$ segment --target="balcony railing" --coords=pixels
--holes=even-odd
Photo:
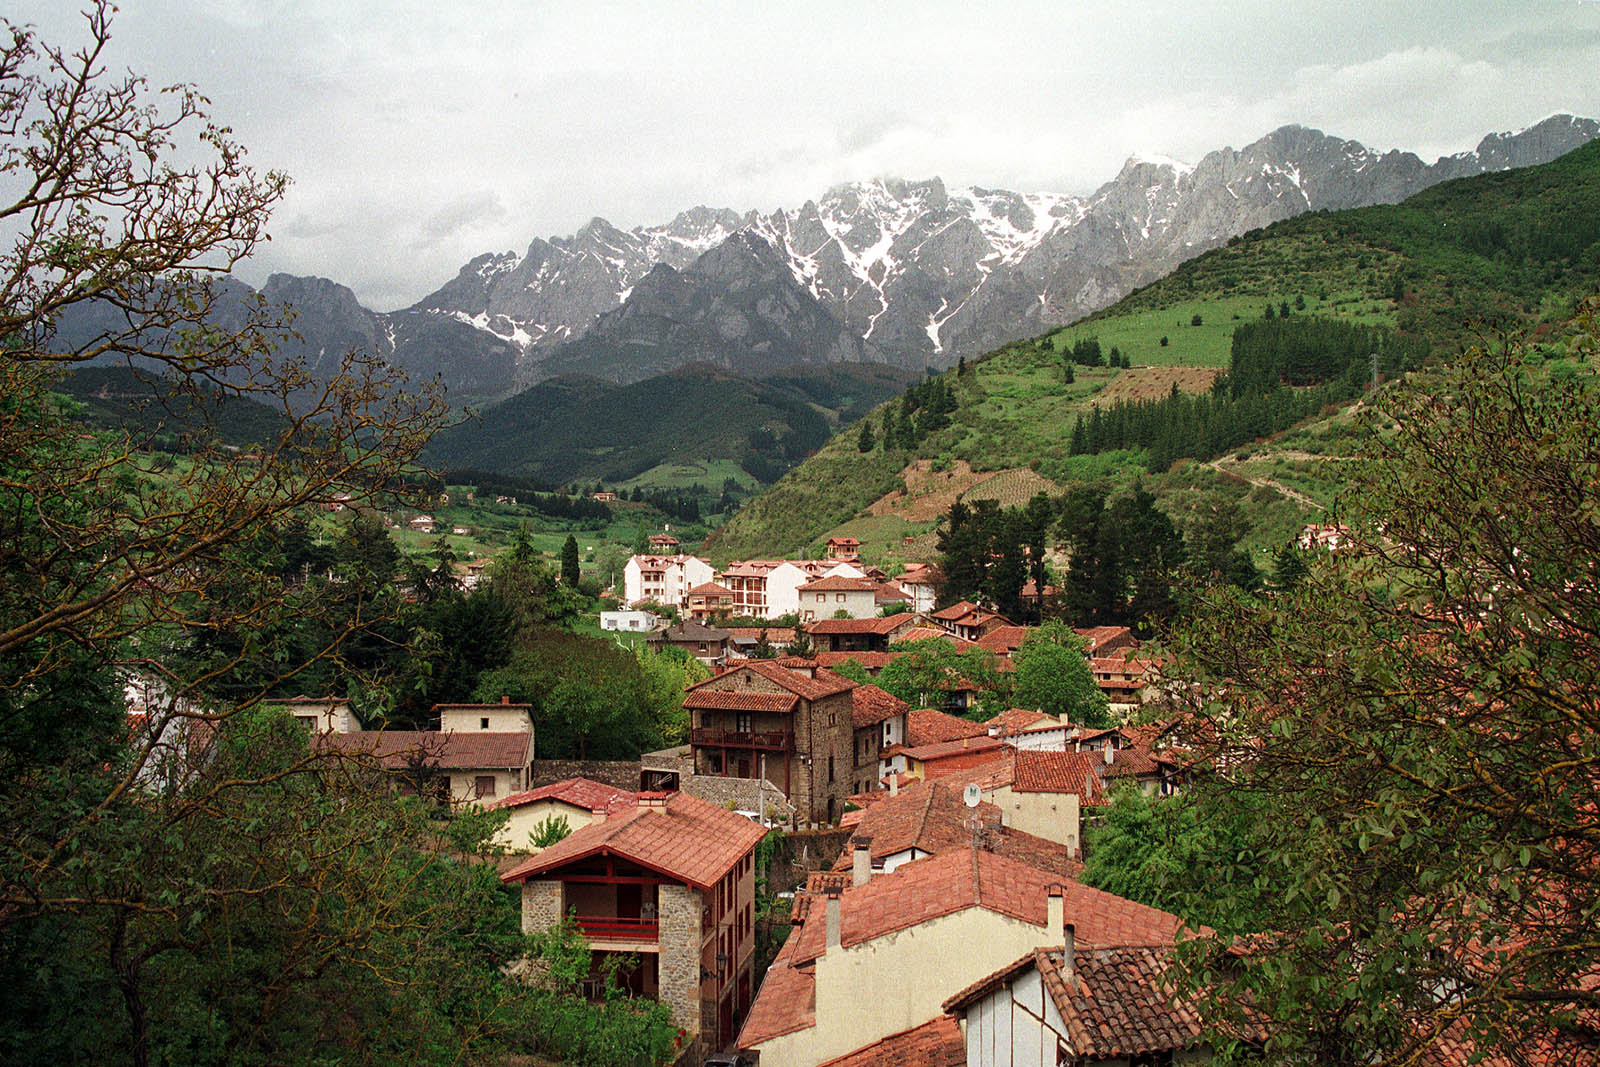
[[[696,728],[691,731],[691,744],[702,746],[716,746],[786,751],[792,747],[792,735],[781,731],[740,731],[706,728]]]
[[[620,917],[580,916],[576,920],[579,928],[584,935],[592,939],[615,940],[656,941],[659,935],[659,922],[655,919]]]

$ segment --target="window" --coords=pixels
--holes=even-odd
[[[480,729],[485,730],[489,730],[490,721],[488,717],[480,717]]]
[[[846,599],[846,594],[840,593],[836,595],[836,602],[841,604],[845,603]]]
[[[828,780],[830,784],[835,781],[835,774],[834,757],[830,753],[828,765]]]
[[[745,733],[747,734],[753,732],[753,717],[752,713],[746,712],[740,712],[736,714],[736,732]]]
[[[496,793],[496,781],[493,775],[475,777],[475,792],[476,798],[493,797]]]

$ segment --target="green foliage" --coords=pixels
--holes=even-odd
[[[1558,381],[1516,347],[1495,353],[1476,352],[1387,396],[1342,513],[1357,546],[1311,567],[1292,594],[1256,600],[1214,590],[1177,645],[1193,679],[1216,775],[1200,778],[1192,797],[1202,821],[1226,820],[1243,805],[1256,812],[1241,846],[1178,878],[1180,890],[1212,896],[1224,884],[1236,909],[1210,919],[1221,935],[1270,930],[1255,952],[1218,967],[1217,948],[1195,946],[1190,977],[1212,987],[1212,1018],[1224,1026],[1243,1002],[1272,1022],[1268,1057],[1341,1064],[1402,1062],[1421,1036],[1459,1019],[1482,1053],[1519,1054],[1529,1038],[1572,1020],[1587,1001],[1583,982],[1600,962],[1589,919],[1598,909],[1593,768],[1600,759],[1600,654],[1592,562],[1600,552],[1593,473],[1600,461],[1600,383],[1593,371]],[[1577,335],[1592,344],[1593,322],[1585,320]]]
[[[1137,483],[1130,492],[1109,499],[1105,488],[1084,486],[1068,494],[1061,507],[1060,534],[1072,553],[1064,590],[1069,618],[1077,625],[1130,625],[1145,633],[1171,618],[1177,609],[1171,585],[1185,558],[1184,546],[1170,519],[1155,507],[1155,497]]]
[[[529,843],[533,848],[540,849],[546,848],[562,840],[571,833],[571,827],[566,815],[551,813],[536,823],[529,833]]]
[[[575,536],[569,533],[562,547],[560,563],[560,571],[562,584],[570,589],[576,589],[581,579],[581,573],[578,546]]]
[[[572,919],[568,919],[529,938],[531,954],[542,976],[537,988],[521,999],[519,1022],[537,1050],[586,1067],[636,1067],[669,1062],[675,1049],[677,1030],[671,1023],[669,1007],[658,1002],[626,997],[618,987],[617,972],[628,962],[609,955],[610,965],[600,973],[605,996],[601,1003],[592,1003],[580,992],[584,983],[596,975],[593,955]]]
[[[1029,633],[1012,657],[1015,667],[1011,680],[1012,686],[1011,702],[1013,706],[1037,710],[1072,724],[1098,728],[1111,725],[1107,698],[1096,683],[1089,664],[1087,647],[1073,630],[1058,620],[1048,620]]]
[[[970,682],[980,689],[985,711],[992,714],[1004,709],[1010,687],[998,670],[993,655],[984,649],[972,648],[958,652],[950,642],[941,637],[899,643],[894,648],[900,654],[881,670],[876,680],[878,686],[915,708],[948,706],[959,683]]]
[[[942,596],[949,603],[968,596],[981,596],[994,602],[1001,614],[1020,622],[1038,618],[1038,600],[1025,605],[1020,596],[1024,584],[1031,579],[1039,590],[1046,584],[1045,556],[1050,547],[1056,516],[1055,508],[1045,494],[1039,493],[1024,507],[1002,508],[992,499],[977,499],[969,506],[959,500],[952,505],[942,524],[938,540],[945,580]]]

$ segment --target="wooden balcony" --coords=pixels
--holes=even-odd
[[[655,919],[647,919],[609,916],[580,916],[575,920],[581,932],[592,941],[623,941],[656,942],[659,936],[659,922]]]
[[[764,731],[747,732],[706,728],[691,729],[691,743],[696,746],[739,748],[773,751],[789,751],[794,743],[791,734],[781,731]]]

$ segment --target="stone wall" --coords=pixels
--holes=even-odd
[[[630,791],[637,791],[640,787],[640,762],[633,761],[534,760],[532,766],[530,789],[577,777],[587,778]]]
[[[750,811],[769,811],[777,823],[787,824],[792,819],[795,809],[784,796],[781,790],[769,780],[763,783],[757,780],[703,775],[686,775],[679,780],[682,791],[722,807],[731,805],[735,810]]]
[[[561,919],[562,884],[558,881],[530,880],[523,883],[521,908],[522,930],[525,934],[536,933],[555,925]]]
[[[779,892],[804,886],[808,871],[829,869],[839,857],[853,833],[851,829],[797,830],[786,835],[783,848],[766,873],[769,891]]]
[[[700,955],[702,916],[702,900],[700,891],[682,885],[664,884],[658,888],[659,953],[658,966],[658,999],[671,1009],[673,1023],[687,1032],[691,1038],[697,1038],[703,1028],[700,1013]]]

